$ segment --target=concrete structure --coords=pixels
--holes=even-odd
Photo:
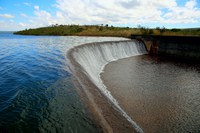
[[[160,55],[177,57],[181,58],[194,59],[200,59],[200,36],[166,36],[148,35],[132,35],[131,38],[134,39],[138,39],[144,42],[148,51],[152,54],[156,54]]]

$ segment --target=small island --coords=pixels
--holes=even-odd
[[[200,28],[196,28],[178,29],[179,28],[168,29],[164,27],[149,28],[147,27],[140,26],[140,25],[135,28],[127,27],[119,27],[109,26],[108,24],[102,25],[104,24],[98,25],[60,25],[57,24],[49,26],[33,29],[27,29],[20,31],[14,32],[14,34],[25,35],[40,35],[59,36],[103,36],[118,37],[122,37],[131,38],[131,35],[153,35],[172,36],[200,36]]]

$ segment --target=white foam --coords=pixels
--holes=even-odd
[[[80,46],[74,48],[77,49],[73,51],[72,55],[74,58],[81,66],[84,71],[90,79],[100,90],[115,106],[118,111],[132,124],[137,131],[138,132],[143,133],[142,129],[135,123],[119,105],[117,101],[107,89],[100,77],[100,75],[104,68],[106,64],[116,60],[129,57],[134,56],[145,54],[147,53],[145,46],[143,43],[136,40],[129,40],[129,41],[109,42],[95,43],[91,44],[87,44]]]

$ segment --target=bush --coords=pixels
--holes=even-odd
[[[178,32],[182,30],[180,29],[172,28],[174,29],[169,30],[173,32]]]

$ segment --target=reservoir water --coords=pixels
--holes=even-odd
[[[200,133],[200,63],[196,61],[191,62],[187,62],[184,60],[177,60],[158,57],[152,57],[148,55],[142,55],[129,58],[123,59],[110,63],[105,67],[104,71],[101,75],[104,83],[107,87],[107,88],[116,99],[119,103],[119,104],[136,123],[142,128],[144,132],[149,133]]]
[[[9,32],[1,32],[0,35],[0,132],[65,132],[70,133],[74,132],[89,133],[98,132],[94,123],[89,116],[87,111],[76,92],[72,75],[68,67],[68,63],[65,57],[68,50],[73,47],[84,43],[106,41],[125,40],[122,38],[100,37],[64,37],[42,36],[24,36],[14,35]]]

